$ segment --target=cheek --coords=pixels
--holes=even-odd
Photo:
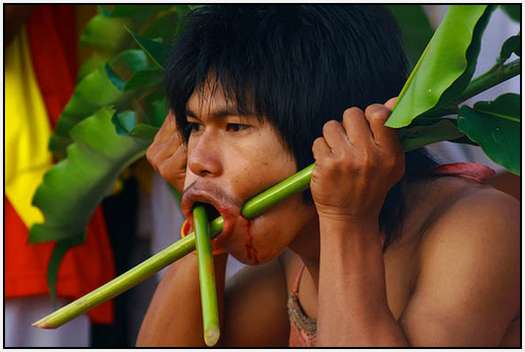
[[[308,207],[298,196],[285,201],[261,216],[236,228],[235,235],[235,240],[231,242],[228,250],[232,255],[245,264],[258,264],[267,262],[281,254],[283,250],[287,247],[300,232],[309,220],[310,212]]]

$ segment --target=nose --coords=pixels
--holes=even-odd
[[[222,172],[222,164],[220,160],[220,149],[213,139],[202,134],[195,143],[191,143],[191,146],[188,151],[188,169],[194,174],[200,177],[218,177]]]

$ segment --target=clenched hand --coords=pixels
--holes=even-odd
[[[159,172],[161,176],[165,179],[179,192],[183,191],[185,177],[187,158],[187,149],[178,130],[177,132],[175,117],[171,111],[166,117],[163,124],[158,132],[155,136],[154,140],[147,150],[146,155],[147,159],[155,170]]]

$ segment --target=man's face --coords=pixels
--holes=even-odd
[[[255,116],[239,116],[234,106],[228,104],[219,88],[212,94],[210,89],[205,89],[203,94],[196,92],[189,99],[187,107],[187,120],[192,128],[188,143],[188,162],[182,202],[182,209],[186,216],[190,216],[193,205],[197,202],[212,204],[225,219],[225,228],[221,235],[215,239],[215,246],[222,248],[242,262],[249,264],[256,264],[268,261],[280,253],[311,220],[315,213],[314,207],[305,203],[301,194],[294,195],[255,219],[248,220],[240,215],[240,209],[247,200],[274,184],[297,172],[294,158],[285,147],[276,129],[272,127],[268,121],[260,120]]]

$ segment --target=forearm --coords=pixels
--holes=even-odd
[[[197,258],[195,254],[191,253],[171,266],[157,287],[141,327],[137,340],[137,346],[204,346],[202,318]],[[222,317],[225,272],[227,255],[214,256],[216,281],[220,313]]]
[[[407,340],[388,307],[386,292],[384,262],[379,230],[374,226],[363,225],[355,226],[350,222],[342,220],[327,220],[320,218],[321,240],[320,269],[319,285],[318,346],[407,346]]]

